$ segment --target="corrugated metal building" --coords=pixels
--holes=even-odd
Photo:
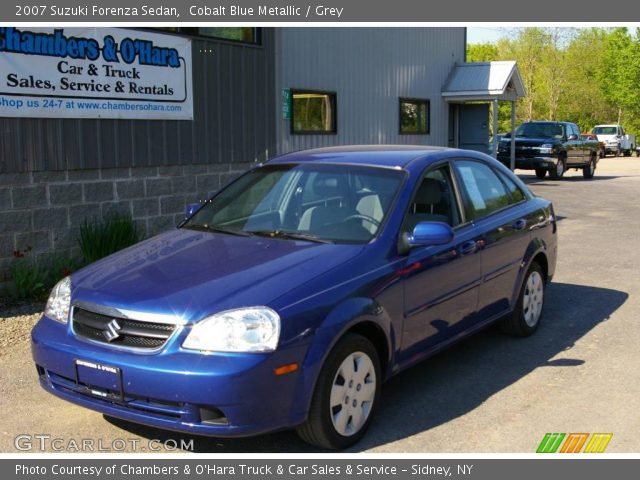
[[[316,132],[296,133],[292,127],[293,118],[289,121],[280,117],[277,126],[279,152],[284,152],[337,144],[423,144],[447,146],[453,143],[453,134],[449,119],[449,107],[441,95],[442,88],[456,63],[464,62],[466,43],[465,28],[294,28],[280,29],[276,32],[278,73],[276,81],[279,89],[292,89],[301,95],[305,92],[327,93],[335,95],[336,131],[323,134]],[[426,104],[426,122],[418,132],[401,132],[401,99],[414,100],[406,106]]]

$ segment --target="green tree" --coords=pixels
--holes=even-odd
[[[617,110],[617,119],[613,117],[612,121],[625,122],[628,130],[630,126],[634,129],[640,128],[640,92],[638,88],[640,80],[640,43],[637,36],[632,36],[626,28],[615,28],[604,38],[604,55],[602,64],[603,68],[597,76],[603,97]]]
[[[499,60],[499,51],[497,45],[490,43],[482,43],[480,44],[469,44],[467,47],[467,62],[482,62]]]
[[[600,80],[605,77],[605,64],[607,53],[605,46],[609,31],[601,28],[590,28],[588,29],[580,29],[577,34],[566,47],[565,61],[568,67],[565,72],[566,92],[559,107],[558,118],[566,119],[577,123],[583,131],[589,131],[594,125],[611,122],[617,120],[617,109],[603,96],[603,86]]]

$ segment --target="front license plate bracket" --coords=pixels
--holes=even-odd
[[[102,364],[92,361],[80,359],[74,359],[75,375],[75,380],[78,390],[83,390],[87,393],[96,396],[111,400],[116,400],[121,402],[125,402],[122,373],[120,368]]]

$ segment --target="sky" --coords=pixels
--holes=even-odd
[[[493,27],[467,27],[467,43],[493,43],[502,37],[507,35],[509,29],[505,27],[499,27],[495,26]]]

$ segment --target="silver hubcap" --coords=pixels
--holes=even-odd
[[[370,414],[376,391],[376,377],[374,365],[370,357],[362,352],[355,352],[346,357],[338,369],[334,378],[330,394],[330,413],[333,425],[337,432],[343,436],[350,436],[356,434],[364,425]]]
[[[595,170],[595,161],[592,160],[590,164],[590,173],[592,176]]]
[[[542,277],[539,272],[535,271],[529,275],[526,283],[523,300],[523,313],[526,324],[530,327],[534,327],[537,323],[540,317],[543,305],[543,297],[544,293]]]
[[[558,176],[562,176],[564,171],[564,162],[562,161],[558,161],[557,166],[557,174]]]

